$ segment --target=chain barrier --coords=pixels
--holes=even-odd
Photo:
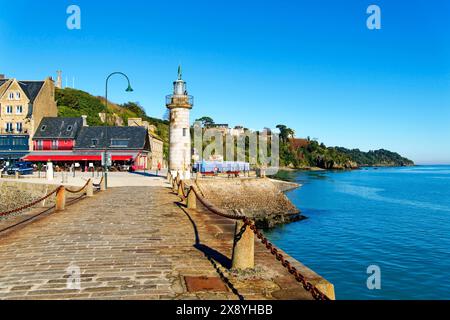
[[[12,210],[0,213],[0,217],[8,216],[8,215],[22,211],[27,209],[45,200],[54,194],[58,192],[61,188],[61,186],[59,187],[50,193],[43,197],[28,204]]]
[[[100,180],[101,181],[97,184],[93,183],[93,186],[97,188],[100,188],[104,178],[103,176]]]
[[[79,189],[75,190],[71,190],[66,188],[66,191],[73,194],[79,193],[83,191],[88,185],[91,180],[92,179],[89,179],[84,186]]]
[[[186,195],[185,190],[185,186],[183,181],[178,176],[174,179],[170,171],[169,170],[168,175],[169,182],[172,184],[173,189],[177,188],[179,191],[180,185],[182,192],[181,197],[183,201],[188,198],[190,192],[194,192],[195,196],[202,204],[206,208],[213,213],[226,218],[237,220],[243,220],[244,224],[250,228],[261,242],[277,260],[281,262],[282,266],[286,268],[290,274],[292,274],[298,282],[302,284],[303,288],[311,294],[315,300],[331,300],[314,285],[310,282],[294,267],[291,264],[267,238],[257,229],[255,224],[247,217],[243,215],[234,215],[217,208],[203,197],[198,192],[194,186],[190,186]]]
[[[27,209],[34,206],[39,203],[45,200],[59,191],[62,187],[62,185],[55,189],[55,190],[41,198],[38,199],[26,205],[19,207],[15,209],[3,212],[0,212],[0,217],[4,217],[13,214]],[[88,185],[91,180],[92,179],[89,179],[84,186],[77,190],[71,190],[65,187],[66,192],[74,194],[82,192]],[[103,176],[98,185],[92,184],[96,187],[100,187],[101,184],[103,180]]]

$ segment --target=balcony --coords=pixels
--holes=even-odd
[[[8,130],[5,128],[1,128],[0,130],[0,134],[5,135],[5,134],[12,135],[28,135],[28,131],[27,129],[19,130],[11,129],[13,130]]]
[[[166,98],[166,106],[169,107],[186,107],[191,108],[194,104],[194,97],[190,95],[167,95]]]

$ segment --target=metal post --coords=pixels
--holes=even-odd
[[[107,170],[108,172],[107,163],[107,152],[105,149],[104,156],[104,177],[105,191],[107,188]]]
[[[235,235],[233,248],[232,261],[232,268],[241,270],[250,269],[254,269],[254,232],[241,220],[237,220],[235,227]]]
[[[66,200],[65,195],[65,187],[61,186],[57,192],[56,197],[56,203],[55,207],[56,211],[61,211],[65,209],[65,204]]]

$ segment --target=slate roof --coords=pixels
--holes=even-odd
[[[147,130],[142,127],[111,127],[100,126],[96,127],[82,127],[78,136],[74,149],[110,149],[119,149],[123,150],[134,149],[140,149],[149,150],[148,137]],[[125,141],[126,146],[123,144],[114,146],[111,140],[118,140]],[[93,140],[96,140],[95,147],[93,144]]]
[[[35,98],[36,98],[45,82],[43,81],[18,81],[18,83],[29,99],[30,103],[34,103]]]
[[[83,126],[83,119],[80,117],[75,118],[57,117],[44,117],[38,127],[32,140],[39,139],[76,139],[80,130]]]
[[[45,82],[46,81],[17,81],[17,82],[23,91],[30,101],[31,105],[34,101],[38,95]],[[1,86],[12,79],[0,79],[0,86]],[[4,89],[7,90],[12,82]]]

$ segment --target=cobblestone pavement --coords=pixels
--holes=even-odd
[[[57,212],[27,225],[23,228],[0,238],[0,299],[236,299],[240,298],[251,299],[296,298],[305,299],[311,298],[276,261],[258,245],[256,251],[257,271],[249,274],[234,274],[226,269],[230,263],[233,225],[231,221],[199,211],[188,210],[177,204],[178,197],[163,187],[133,187],[129,188],[113,188],[74,204],[62,212]],[[187,291],[185,276],[204,276],[217,278],[228,285],[192,292]],[[69,271],[78,267],[81,273],[80,289],[71,289],[67,287]]]

